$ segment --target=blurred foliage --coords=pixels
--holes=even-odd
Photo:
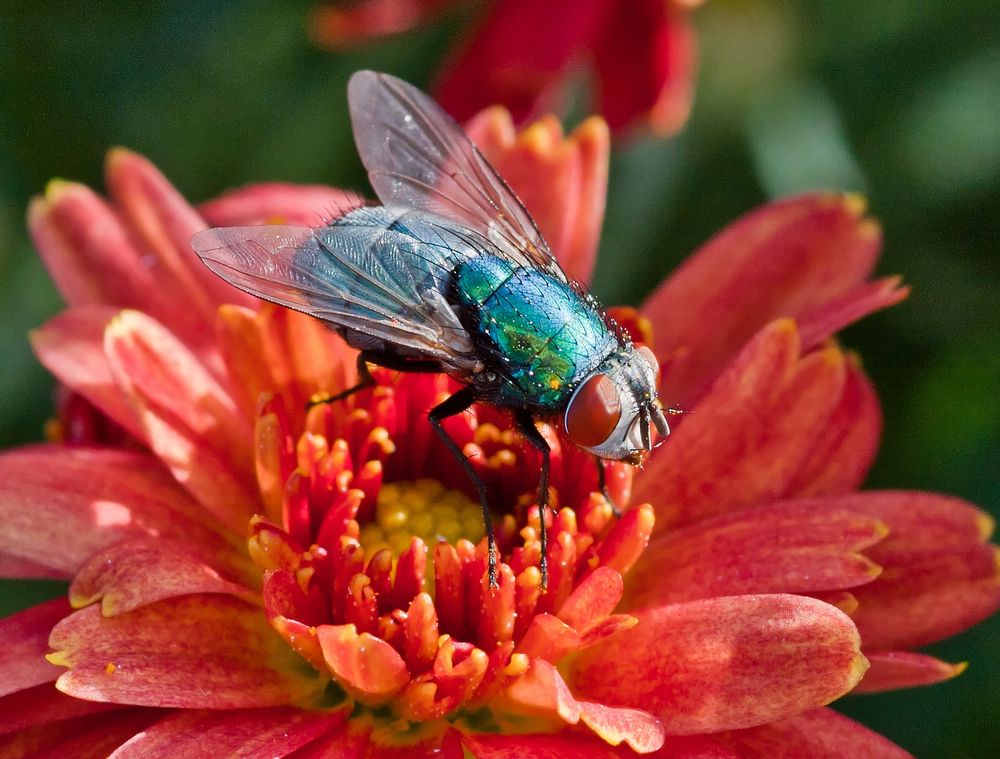
[[[1000,133],[995,124],[1000,95],[1000,5],[984,0],[961,4],[896,0],[863,4],[805,0],[713,1],[696,14],[703,57],[696,105],[688,128],[674,141],[631,140],[616,149],[596,289],[606,303],[636,302],[687,254],[731,219],[771,197],[822,187],[862,190],[885,227],[886,248],[880,272],[904,274],[915,290],[908,302],[848,330],[842,339],[861,353],[882,394],[886,421],[885,442],[869,486],[921,488],[953,493],[1000,513],[1000,329],[998,244],[1000,233]],[[58,311],[59,301],[23,231],[23,209],[50,177],[61,176],[100,186],[103,151],[119,143],[150,156],[187,196],[197,201],[246,182],[279,179],[366,188],[349,133],[344,91],[347,76],[360,67],[387,70],[422,86],[469,16],[461,9],[416,32],[336,56],[312,49],[302,31],[307,2],[6,2],[0,13],[0,383],[0,444],[36,442],[51,407],[52,383],[30,354],[25,333]],[[918,690],[846,700],[837,706],[921,756],[992,756],[1000,742],[1000,620],[994,619],[932,650],[947,660],[971,660],[969,671],[955,682]],[[0,585],[0,612],[5,613],[63,591],[57,583]]]

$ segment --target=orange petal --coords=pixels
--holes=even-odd
[[[0,480],[6,484],[0,494],[0,551],[19,557],[24,557],[68,575],[74,574],[90,555],[125,538],[151,537],[182,542],[215,557],[225,565],[234,566],[241,560],[237,544],[223,537],[221,527],[182,489],[155,458],[145,453],[109,449],[39,445],[0,453]]]
[[[185,711],[165,717],[135,736],[110,755],[115,759],[125,759],[158,756],[251,756],[265,753],[269,756],[284,756],[341,727],[346,721],[349,710],[310,712],[287,707],[264,709],[224,711]]]
[[[504,705],[514,712],[556,720],[572,725],[580,720],[580,708],[559,672],[554,665],[540,658],[532,660],[528,671],[507,688],[503,698]]]
[[[803,593],[852,587],[871,582],[882,570],[860,552],[885,537],[887,527],[876,518],[840,508],[836,498],[783,502],[722,515],[656,536],[630,575],[629,608],[646,607],[716,596],[756,593]]]
[[[880,232],[863,214],[863,202],[855,195],[813,194],[770,203],[736,221],[703,246],[646,300],[641,312],[654,323],[655,351],[661,360],[671,359],[663,393],[673,404],[688,408],[751,336],[773,318],[804,314],[839,298],[867,279],[874,265],[881,243]]]
[[[579,701],[582,722],[609,744],[616,746],[624,742],[637,753],[644,754],[656,751],[662,747],[664,742],[664,729],[661,721],[644,711],[630,708],[612,707],[602,704],[585,701]]]
[[[607,566],[601,566],[580,582],[558,611],[558,617],[571,626],[582,632],[586,632],[594,623],[611,614],[621,598],[624,586],[621,574]]]
[[[663,721],[667,734],[706,733],[770,722],[831,701],[855,686],[867,667],[856,630],[848,617],[833,607],[810,598],[787,595],[762,595],[719,598],[658,607],[639,614],[640,624],[584,651],[572,665],[571,681],[574,691],[589,699],[644,709]]]
[[[931,656],[910,652],[893,651],[875,653],[865,652],[871,666],[860,683],[854,688],[853,693],[868,693],[899,689],[931,684],[951,679],[963,673],[967,667],[967,663],[951,664]]]
[[[71,612],[67,599],[58,598],[9,616],[0,620],[0,669],[4,674],[0,684],[0,697],[55,680],[60,674],[59,668],[51,665],[43,658],[48,651],[48,637],[53,626]]]
[[[48,643],[55,651],[48,660],[69,668],[56,682],[62,692],[83,699],[136,705],[190,709],[251,708],[309,702],[323,690],[324,679],[305,673],[298,658],[269,626],[259,608],[227,595],[198,595],[169,599],[114,617],[104,618],[95,604],[70,615],[53,629]]]
[[[816,709],[790,718],[746,730],[736,731],[725,736],[725,741],[739,751],[739,756],[769,756],[809,757],[815,759],[839,759],[843,757],[864,757],[868,759],[912,759],[910,754],[880,735],[830,709]]]
[[[494,108],[482,112],[470,121],[466,130],[492,164],[513,189],[531,214],[556,257],[570,276],[584,283],[590,282],[596,257],[598,240],[605,209],[610,139],[606,124],[599,118],[587,119],[565,138],[557,121],[551,116],[519,131],[514,130],[509,114],[503,109]]]
[[[317,628],[317,633],[327,666],[342,687],[357,698],[372,706],[384,703],[401,690],[409,681],[409,675],[404,661],[388,643],[367,633],[358,634],[353,624],[341,625],[322,625]]]
[[[134,405],[151,447],[173,472],[175,477],[215,515],[235,532],[243,530],[258,501],[249,443],[252,437],[248,421],[239,416],[233,399],[192,353],[161,325],[139,312],[123,311],[108,327],[105,334],[105,348],[113,374],[122,390]]]
[[[634,481],[635,499],[653,501],[657,507],[657,532],[723,512],[782,498],[796,479],[840,401],[846,377],[844,354],[832,348],[800,357],[798,333],[791,320],[779,320],[762,329],[729,366],[698,405],[656,453]]]
[[[555,664],[567,654],[580,648],[581,636],[576,630],[551,614],[539,614],[534,616],[523,637],[517,646],[516,651],[529,657],[538,657]]]

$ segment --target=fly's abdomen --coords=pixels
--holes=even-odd
[[[498,257],[486,254],[476,257],[461,265],[455,272],[457,299],[467,315],[467,328],[474,332],[490,357],[491,368],[507,380],[503,393],[511,401],[528,406],[557,409],[567,400],[576,382],[618,347],[617,340],[609,330],[596,307],[571,287],[539,270],[517,267]]]

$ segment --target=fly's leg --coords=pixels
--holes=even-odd
[[[359,380],[356,384],[332,396],[324,395],[314,397],[307,402],[307,409],[317,405],[337,402],[376,384],[375,380],[370,373],[369,363],[376,364],[394,370],[402,372],[427,373],[435,373],[441,371],[440,363],[432,360],[409,360],[389,354],[372,351],[362,351],[358,354],[357,369]]]
[[[597,468],[598,476],[598,484],[599,490],[610,506],[615,517],[621,517],[623,512],[611,497],[607,488],[605,468],[605,463],[603,459],[598,456],[594,456]]]
[[[543,590],[547,589],[548,571],[547,550],[548,546],[545,510],[548,505],[550,466],[550,448],[547,442],[535,425],[534,419],[527,412],[519,411],[514,415],[520,429],[525,436],[528,442],[542,454],[542,460],[538,496],[541,553],[540,558],[541,586]]]
[[[442,423],[444,419],[462,413],[476,401],[474,388],[467,386],[454,394],[431,410],[429,414],[429,420],[435,432],[462,467],[476,488],[479,497],[488,543],[488,579],[491,587],[497,587],[497,549],[489,508],[485,485],[480,478],[469,460],[455,441],[449,436]]]

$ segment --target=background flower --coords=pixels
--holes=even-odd
[[[865,15],[806,2],[762,2],[751,4],[709,3],[696,13],[703,71],[690,130],[676,142],[637,142],[614,157],[609,205],[595,287],[605,302],[639,302],[670,268],[729,221],[766,198],[820,186],[865,191],[888,232],[883,271],[905,273],[916,294],[905,304],[850,329],[844,342],[859,349],[891,420],[868,486],[908,485],[955,493],[997,511],[993,473],[1000,419],[985,402],[999,382],[996,337],[1000,332],[991,298],[1000,286],[994,248],[999,151],[983,105],[996,98],[992,62],[998,8],[986,3],[963,9],[949,4],[872,6]],[[174,3],[111,11],[88,3],[67,3],[54,19],[43,6],[5,6],[0,31],[0,132],[0,225],[3,365],[0,437],[7,443],[35,441],[52,405],[50,381],[29,352],[23,336],[57,311],[58,301],[23,233],[23,207],[55,175],[101,184],[101,155],[109,144],[125,143],[154,156],[188,196],[201,198],[261,177],[365,187],[350,141],[340,92],[349,72],[362,66],[391,71],[419,84],[428,82],[427,61],[440,61],[451,39],[448,27],[434,26],[377,47],[338,57],[311,50],[301,29],[304,5],[216,5],[178,14]],[[969,671],[953,684],[844,701],[839,705],[920,755],[988,755],[994,744],[999,695],[986,662],[994,655],[997,620],[932,649],[948,661],[972,660]],[[25,584],[8,590],[7,610],[29,605]],[[38,594],[60,595],[66,589],[38,585]],[[940,722],[950,729],[928,732],[925,725]]]

